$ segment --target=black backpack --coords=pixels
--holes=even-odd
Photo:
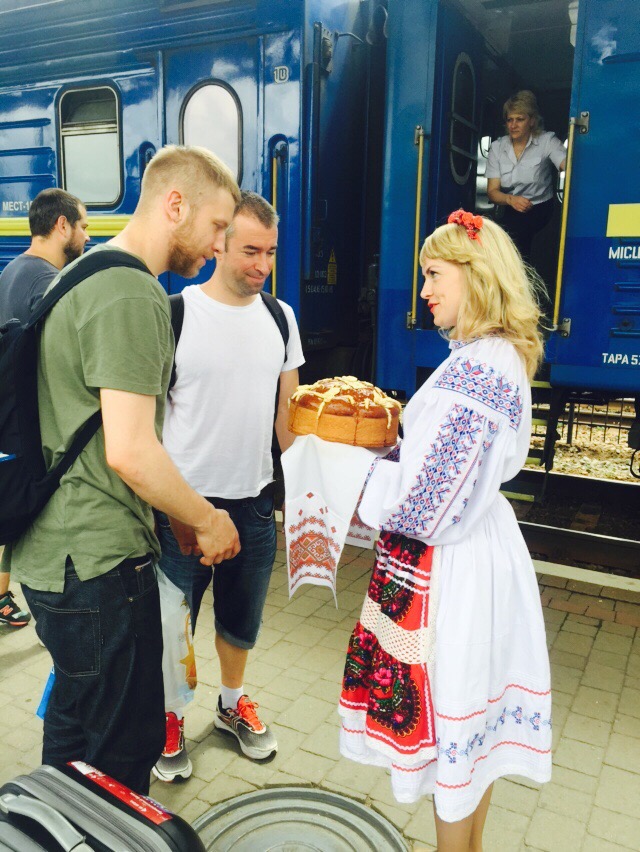
[[[67,452],[52,470],[47,470],[42,448],[38,408],[37,382],[38,344],[41,321],[61,298],[83,280],[104,269],[115,267],[128,267],[152,274],[143,262],[121,251],[106,249],[98,252],[90,251],[79,260],[42,299],[25,325],[13,319],[0,328],[0,544],[5,544],[20,537],[41,511],[59,485],[61,477],[67,472],[101,424],[101,410],[96,411],[83,425],[75,436]]]

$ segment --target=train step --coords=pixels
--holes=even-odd
[[[544,498],[546,482],[546,476],[541,477],[542,482],[532,482],[524,478],[524,476],[519,475],[507,482],[503,483],[501,492],[507,499],[521,502],[534,503],[541,502]]]

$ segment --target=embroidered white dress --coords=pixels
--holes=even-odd
[[[423,681],[421,701],[426,714],[421,740],[411,727],[405,748],[392,727],[406,723],[406,706],[377,725],[374,719],[394,667],[379,668],[357,684],[367,684],[367,697],[348,688],[349,657],[340,707],[342,719],[341,752],[356,761],[390,767],[394,794],[400,802],[413,802],[426,793],[433,793],[440,818],[455,822],[473,813],[488,785],[503,775],[521,775],[540,783],[549,780],[551,772],[551,704],[549,663],[539,594],[533,566],[511,507],[498,489],[521,470],[528,453],[531,424],[530,387],[521,357],[510,343],[497,336],[466,342],[451,342],[452,353],[411,399],[404,416],[405,436],[396,460],[382,459],[375,464],[358,510],[363,522],[383,532],[374,578],[381,568],[399,588],[423,595],[423,612],[436,610],[433,620],[402,625],[393,606],[381,615],[382,594],[370,589],[354,637],[360,630],[359,666],[373,642],[389,661],[411,664],[413,684]],[[417,563],[409,553],[427,544]],[[428,567],[412,574],[410,564]]]

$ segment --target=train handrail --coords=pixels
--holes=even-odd
[[[274,137],[271,141],[271,204],[280,219],[280,211],[278,201],[281,190],[278,174],[280,170],[284,170],[287,161],[288,151],[287,143],[284,138],[278,137]],[[277,254],[274,254],[271,276],[271,294],[277,298]],[[287,184],[286,175],[285,175],[282,185],[286,188]],[[281,207],[286,211],[286,196]]]
[[[417,304],[418,282],[419,258],[420,229],[422,198],[423,166],[425,132],[423,127],[419,125],[415,127],[414,136],[414,142],[418,147],[418,159],[414,237],[414,250],[411,309],[407,316],[407,328],[412,329],[416,327],[417,321]]]
[[[278,183],[278,154],[274,151],[271,164],[272,166],[272,184],[271,189],[272,199],[271,203],[276,213],[277,213]],[[273,257],[273,264],[271,274],[271,294],[274,298],[277,297],[277,251]]]
[[[569,333],[559,326],[560,310],[565,254],[569,204],[570,198],[574,143],[576,126],[582,134],[588,131],[588,113],[581,113],[580,118],[570,117],[564,186],[559,249],[552,326],[552,330],[561,332],[565,337]]]

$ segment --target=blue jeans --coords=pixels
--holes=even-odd
[[[149,772],[162,752],[165,740],[164,694],[162,670],[162,634],[158,588],[153,561],[147,556],[125,560],[106,574],[87,581],[80,581],[70,560],[66,566],[64,591],[60,593],[37,591],[23,584],[23,591],[36,621],[36,631],[53,658],[55,669],[55,680],[44,719],[43,763],[63,767],[70,760],[83,760],[140,793],[149,793]]]
[[[158,536],[162,551],[159,566],[169,579],[184,592],[190,607],[194,632],[203,594],[213,578],[215,629],[229,644],[248,650],[254,647],[258,635],[276,551],[276,537],[273,496],[269,493],[262,493],[256,497],[237,500],[227,500],[219,498],[208,498],[213,505],[228,512],[239,533],[241,549],[237,556],[212,568],[201,564],[198,556],[186,556],[181,553],[166,516],[158,512]]]

